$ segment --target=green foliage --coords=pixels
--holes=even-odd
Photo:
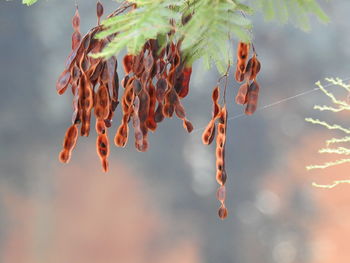
[[[276,20],[281,23],[284,24],[288,22],[292,22],[293,23],[300,28],[306,31],[310,29],[309,14],[315,14],[319,20],[325,23],[329,22],[329,19],[316,0],[253,0],[253,6],[256,11],[262,11],[264,15],[266,20]]]
[[[32,5],[38,1],[36,0],[22,0],[22,3],[28,5],[28,6]]]
[[[292,22],[304,30],[310,29],[309,14],[315,14],[322,22],[327,22],[328,18],[321,8],[316,0],[197,0],[130,0],[129,3],[136,3],[137,9],[106,19],[103,23],[105,29],[96,36],[100,38],[110,37],[111,41],[103,51],[95,56],[108,57],[115,55],[125,48],[132,54],[136,54],[140,51],[147,40],[157,38],[161,44],[168,38],[167,33],[171,31],[176,33],[170,37],[177,41],[182,41],[181,48],[188,64],[192,64],[195,60],[202,58],[208,68],[214,63],[221,74],[226,71],[228,63],[232,63],[233,55],[233,48],[232,39],[247,42],[251,42],[251,21],[245,16],[261,10],[267,20],[276,20],[281,23]],[[23,0],[24,4],[31,5],[38,0]],[[188,23],[182,24],[183,18],[192,15]]]

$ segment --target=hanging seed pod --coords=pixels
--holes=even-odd
[[[228,212],[227,208],[223,205],[222,205],[219,210],[218,213],[219,216],[222,220],[227,218],[228,214]]]
[[[146,121],[146,125],[149,130],[154,131],[156,130],[157,126],[157,124],[155,120],[155,111],[157,99],[156,98],[156,92],[155,88],[151,82],[148,87],[148,94],[150,99],[149,102],[149,112],[148,117]]]
[[[248,89],[247,98],[247,105],[245,110],[245,114],[250,115],[251,115],[256,111],[257,107],[259,91],[260,88],[257,82],[255,81],[253,81],[250,85]]]
[[[248,62],[246,71],[245,76],[247,78],[250,80],[254,80],[259,72],[261,67],[261,65],[255,53],[253,56]]]
[[[106,86],[103,85],[99,87],[95,98],[96,101],[95,106],[95,112],[96,118],[103,120],[107,118],[108,118],[110,106],[109,96],[108,91]]]
[[[56,84],[56,89],[58,94],[61,95],[65,92],[69,84],[71,77],[71,75],[69,71],[67,70],[65,70],[60,76],[57,81]]]
[[[183,125],[185,129],[186,129],[188,133],[191,133],[192,132],[194,128],[191,122],[185,119],[183,121]]]
[[[81,36],[80,32],[76,31],[74,33],[73,31],[72,38],[72,50],[76,49],[79,45],[81,40]]]
[[[67,129],[63,143],[63,150],[60,152],[59,156],[59,160],[63,163],[68,163],[70,159],[72,150],[73,150],[76,144],[78,136],[78,132],[77,125],[73,125]]]
[[[134,56],[132,55],[126,55],[125,57],[124,55],[123,62],[123,66],[125,73],[125,74],[129,74],[132,70],[133,66]]]
[[[73,28],[75,31],[79,31],[80,29],[80,17],[78,9],[78,7],[76,7],[76,11],[74,17],[73,15],[72,24]]]
[[[215,126],[216,128],[215,121],[213,120],[211,120],[205,129],[202,135],[202,140],[203,144],[210,145],[213,140],[215,136]]]
[[[249,54],[249,50],[250,44],[248,43],[240,42],[238,43],[237,52],[237,57],[239,66],[239,70],[243,73],[245,69],[246,60],[247,60]]]
[[[96,11],[98,19],[98,25],[100,25],[100,20],[103,14],[104,8],[103,10],[103,5],[99,2],[101,1],[98,1],[96,7]]]
[[[105,172],[109,171],[108,170],[108,163],[107,159],[109,155],[109,143],[108,139],[107,134],[99,134],[96,141],[96,145],[97,153],[101,161],[103,170]]]
[[[235,100],[237,104],[243,105],[247,103],[247,95],[249,84],[247,83],[245,83],[241,85],[238,92]]]

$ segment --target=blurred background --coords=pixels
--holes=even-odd
[[[111,146],[109,174],[102,174],[95,148],[95,132],[88,138],[80,138],[70,163],[66,165],[59,163],[58,158],[66,128],[70,125],[72,97],[69,92],[61,97],[56,94],[55,83],[70,51],[71,19],[75,10],[73,0],[43,0],[28,9],[17,0],[8,2],[1,0],[0,6],[0,262],[9,263],[81,263],[112,262],[141,263],[146,262],[219,263],[307,263],[350,262],[350,186],[344,185],[331,190],[318,189],[311,186],[311,182],[328,183],[338,179],[349,179],[349,164],[323,170],[306,171],[305,166],[335,159],[337,156],[321,155],[316,152],[327,138],[341,135],[304,122],[305,117],[317,117],[349,127],[347,115],[321,114],[313,110],[313,105],[327,103],[327,99],[319,90],[259,111],[254,116],[237,118],[229,122],[226,161],[228,175],[227,190],[228,219],[222,222],[217,215],[219,204],[215,197],[217,185],[215,179],[215,149],[201,144],[201,131],[188,135],[177,118],[162,123],[156,133],[149,136],[151,149],[146,153],[137,153],[132,142],[124,149]],[[331,23],[325,26],[312,19],[312,32],[305,33],[291,26],[280,26],[273,23],[265,23],[259,14],[253,17],[255,44],[262,66],[259,81],[261,86],[260,107],[313,89],[315,81],[328,77],[350,78],[350,28],[349,19],[350,1],[333,1],[324,6],[331,18]],[[207,71],[197,62],[192,75],[190,94],[184,101],[188,117],[197,128],[205,127],[211,115],[211,91],[219,76],[215,70]],[[81,18],[81,32],[87,32],[96,22],[94,1],[78,1]],[[242,114],[243,108],[233,104],[237,85],[230,76],[229,100],[229,117]],[[115,2],[103,0],[106,14],[117,8]],[[119,112],[109,133],[112,138],[120,118]]]

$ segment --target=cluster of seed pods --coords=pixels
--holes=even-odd
[[[175,32],[171,31],[167,36],[167,43],[165,47],[161,47],[156,39],[151,39],[146,42],[138,55],[128,54],[124,57],[122,63],[125,75],[121,82],[123,93],[120,99],[122,112],[122,118],[114,138],[115,145],[119,147],[125,147],[129,137],[129,123],[132,122],[134,134],[135,148],[142,153],[148,149],[148,134],[155,131],[161,122],[166,118],[172,118],[174,114],[183,121],[183,127],[190,133],[193,129],[193,125],[186,117],[185,109],[180,101],[188,95],[192,68],[187,66],[181,52],[181,40],[173,43],[171,36]],[[62,94],[70,87],[73,94],[73,108],[72,125],[67,129],[63,143],[63,149],[59,155],[60,162],[69,163],[72,151],[76,145],[80,128],[80,136],[88,136],[90,132],[92,110],[95,116],[95,127],[97,135],[96,145],[97,153],[101,161],[103,170],[108,172],[109,141],[107,129],[112,126],[112,119],[119,102],[119,78],[117,72],[117,59],[113,56],[108,59],[94,58],[90,55],[101,51],[110,41],[109,37],[99,40],[95,38],[96,34],[103,30],[100,21],[103,11],[103,5],[97,1],[97,26],[93,28],[83,37],[80,32],[80,17],[77,7],[72,23],[74,31],[72,35],[72,50],[67,59],[65,67],[56,84],[58,94]],[[224,91],[223,105],[219,105],[220,89],[218,84],[213,90],[212,95],[213,107],[212,118],[203,132],[202,139],[203,143],[207,145],[211,144],[216,136],[216,179],[219,185],[216,196],[221,205],[218,214],[221,219],[226,219],[228,211],[225,205],[227,174],[225,168],[225,150],[228,116]],[[237,64],[235,78],[238,82],[245,82],[240,86],[236,99],[237,104],[246,105],[245,113],[249,115],[253,114],[257,107],[259,88],[256,78],[260,70],[260,63],[258,59],[252,44],[239,42],[237,50]],[[118,15],[130,7],[137,8],[134,4],[119,7],[109,17]],[[250,45],[253,47],[253,54],[248,61]],[[183,19],[184,24],[191,20],[191,15]],[[225,91],[228,77],[228,72],[224,75],[226,78]]]
[[[190,133],[193,129],[193,125],[187,119],[181,100],[186,97],[189,91],[189,84],[192,71],[191,67],[186,66],[180,51],[181,42],[174,43],[169,40],[166,47],[160,47],[157,40],[151,39],[144,46],[142,51],[137,55],[127,54],[123,60],[123,67],[126,75],[121,82],[124,91],[121,98],[121,103],[123,115],[121,122],[114,139],[115,144],[120,147],[124,147],[128,141],[129,129],[129,123],[132,119],[135,138],[135,146],[137,150],[145,152],[148,148],[148,132],[156,130],[159,123],[166,118],[171,118],[174,114],[183,121],[184,128]],[[68,128],[63,143],[63,148],[59,156],[60,161],[65,163],[69,162],[71,153],[77,142],[79,127],[81,136],[88,136],[90,131],[91,116],[93,110],[96,121],[95,127],[97,134],[96,148],[104,171],[108,171],[109,142],[107,129],[111,127],[114,112],[118,104],[119,82],[117,71],[117,59],[113,56],[106,60],[101,58],[97,59],[90,56],[101,51],[109,41],[109,38],[98,40],[93,37],[104,28],[100,24],[100,19],[103,14],[103,5],[97,1],[97,11],[98,25],[90,30],[83,38],[80,33],[80,16],[77,8],[72,21],[74,31],[72,37],[72,50],[67,60],[66,65],[56,84],[57,93],[61,95],[70,87],[73,94],[73,110],[72,125]],[[120,14],[117,9],[109,17]],[[132,4],[128,7],[136,8]]]
[[[71,153],[76,143],[78,136],[78,129],[80,125],[80,136],[88,136],[90,132],[90,124],[92,111],[93,109],[96,119],[96,124],[97,140],[96,145],[98,155],[100,158],[104,172],[108,170],[108,163],[109,147],[107,130],[111,125],[113,114],[118,104],[118,95],[119,83],[117,71],[117,61],[115,57],[112,57],[107,60],[92,58],[90,55],[101,51],[108,42],[108,39],[98,40],[94,38],[95,34],[101,31],[102,27],[98,26],[93,28],[82,38],[79,30],[80,20],[78,8],[72,20],[72,24],[74,31],[72,37],[72,50],[66,62],[65,67],[56,84],[58,94],[62,94],[70,87],[73,94],[73,107],[72,126],[69,127],[63,142],[63,149],[60,153],[59,158],[61,162],[67,163],[70,159]],[[98,1],[97,6],[97,10],[98,24],[103,13],[103,6]]]
[[[228,214],[227,208],[225,207],[226,191],[225,185],[227,177],[227,174],[225,168],[225,145],[226,141],[227,119],[228,113],[227,115],[226,103],[222,107],[219,103],[219,86],[216,86],[213,90],[212,95],[213,107],[212,118],[205,129],[202,135],[202,140],[203,144],[210,145],[213,141],[216,135],[216,180],[220,186],[217,191],[216,195],[221,204],[219,209],[218,214],[221,219],[225,219]]]
[[[146,151],[148,148],[147,136],[149,131],[154,132],[157,128],[158,124],[166,118],[171,118],[174,114],[183,121],[184,128],[190,133],[193,129],[193,125],[187,120],[184,108],[180,100],[188,95],[190,78],[192,70],[191,67],[186,67],[181,56],[180,49],[180,42],[176,44],[172,42],[160,51],[157,40],[150,39],[144,46],[143,50],[137,55],[128,54],[123,59],[123,65],[126,75],[121,82],[124,89],[124,93],[121,100],[123,115],[122,121],[117,131],[115,138],[115,144],[120,147],[124,147],[128,140],[129,129],[128,123],[132,117],[135,137],[135,146],[138,151]]]
[[[248,115],[252,115],[256,111],[257,107],[259,91],[259,85],[256,80],[257,75],[260,70],[260,63],[254,50],[252,57],[248,60],[250,44],[239,42],[237,50],[237,64],[235,78],[237,82],[244,82],[240,87],[236,97],[236,104],[246,105],[245,112]]]

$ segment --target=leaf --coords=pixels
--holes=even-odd
[[[28,6],[32,5],[38,1],[36,0],[22,0],[22,4],[26,4]]]

